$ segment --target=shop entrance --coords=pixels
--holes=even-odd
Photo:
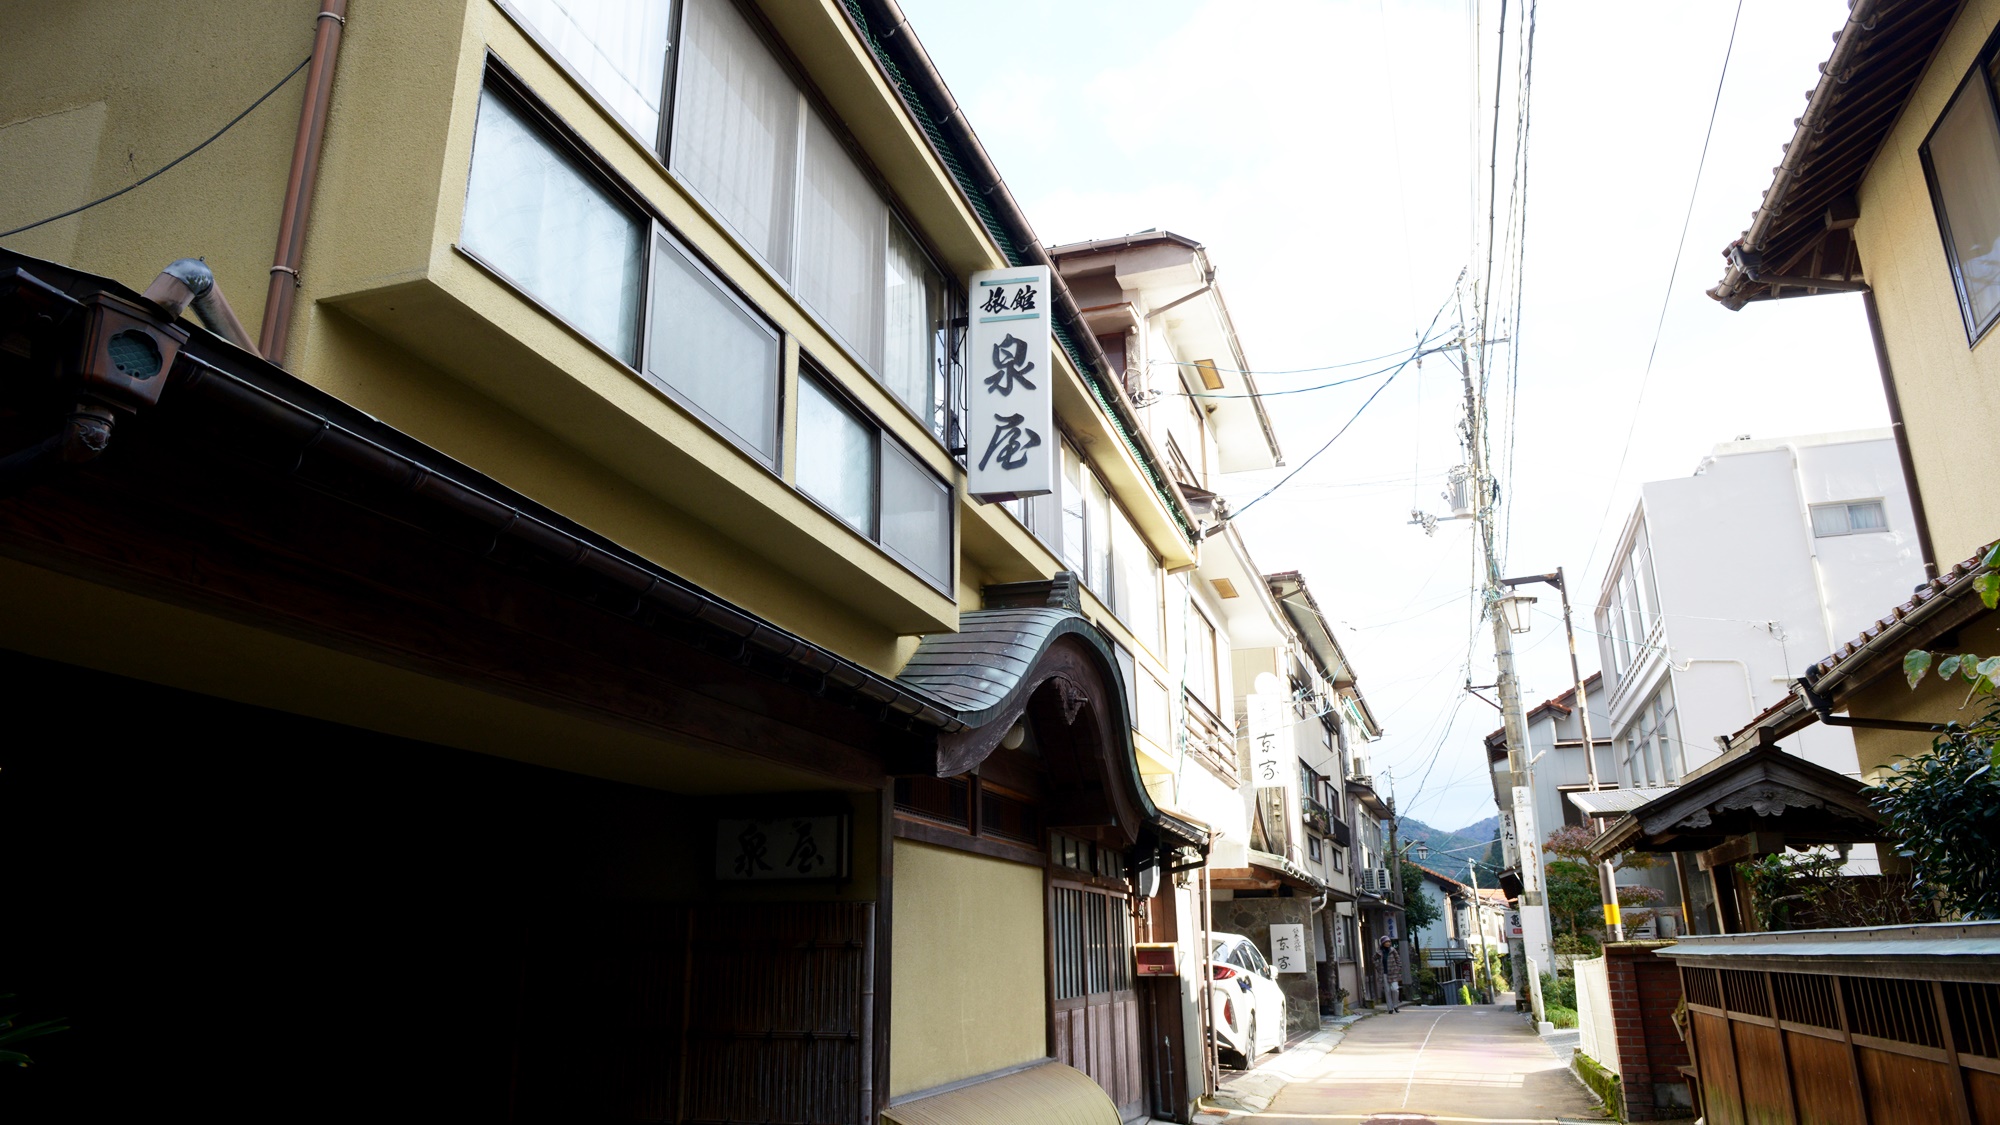
[[[1133,919],[1120,855],[1114,850],[1059,833],[1052,833],[1050,903],[1053,1057],[1091,1076],[1111,1097],[1125,1121],[1145,1114],[1140,1048],[1140,1009],[1134,984]]]

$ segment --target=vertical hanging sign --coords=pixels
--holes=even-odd
[[[1281,692],[1275,678],[1266,674],[1258,676],[1257,691],[1245,697],[1246,725],[1249,743],[1253,789],[1273,788],[1291,789],[1298,773],[1290,736],[1289,698]]]
[[[1000,501],[1049,493],[1054,490],[1059,444],[1054,425],[1049,268],[1035,266],[974,272],[970,278],[965,427],[970,495],[982,501]]]
[[[1530,787],[1517,786],[1512,789],[1514,801],[1514,826],[1520,851],[1520,874],[1524,893],[1538,896],[1543,888],[1542,856],[1536,837],[1537,828],[1534,817],[1534,793]]]

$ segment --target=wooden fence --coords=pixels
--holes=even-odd
[[[1679,963],[1697,1082],[1708,1125],[1899,1125],[1906,1122],[2000,1125],[2000,922],[1690,938],[1660,952]]]

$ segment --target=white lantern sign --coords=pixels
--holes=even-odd
[[[1053,418],[1054,372],[1051,361],[1050,281],[1048,267],[1034,266],[974,272],[969,282],[970,321],[967,339],[965,432],[970,495],[982,501],[1001,501],[1054,491],[1060,445]]]

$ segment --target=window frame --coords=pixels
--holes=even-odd
[[[629,361],[555,310],[516,279],[462,243],[462,228],[451,244],[458,254],[591,349],[693,419],[705,432],[734,449],[812,507],[845,528],[859,530],[808,493],[784,473],[788,458],[796,462],[797,434],[787,446],[785,418],[790,404],[785,343],[788,337],[798,343],[797,378],[810,377],[812,373],[875,432],[878,473],[873,533],[861,536],[888,559],[949,600],[956,602],[958,510],[956,481],[940,472],[861,402],[843,382],[734,284],[725,272],[694,246],[631,182],[612,167],[499,56],[487,50],[480,94],[499,93],[555,151],[576,161],[585,175],[631,213],[645,243],[639,279],[636,357]],[[777,344],[774,374],[775,456],[768,458],[680,390],[648,373],[653,319],[653,273],[660,240],[664,239],[727,298],[773,335]],[[885,435],[945,493],[948,575],[939,581],[880,537],[880,468]],[[600,113],[616,118],[609,109],[593,101]]]
[[[857,417],[872,433],[876,476],[869,528],[860,528],[811,493],[798,478],[798,450],[802,439],[795,423],[788,464],[793,478],[786,483],[796,494],[843,527],[854,532],[908,572],[947,597],[953,597],[958,571],[957,533],[958,529],[957,490],[955,482],[944,477],[871,411],[818,360],[802,346],[798,349],[797,378],[801,383],[812,379],[823,393]],[[947,575],[934,579],[923,566],[883,539],[882,501],[885,459],[892,455],[902,455],[939,487],[944,499]]]
[[[697,418],[706,428],[781,478],[786,454],[784,421],[789,404],[785,376],[785,343],[787,334],[686,239],[656,214],[651,223],[644,274],[647,284],[643,299],[640,332],[641,343],[636,371],[642,381]],[[774,395],[774,455],[768,457],[682,390],[649,372],[653,323],[652,278],[659,241],[664,240],[730,301],[773,335],[777,347]]]
[[[1814,538],[1834,538],[1886,533],[1892,530],[1887,518],[1886,498],[1855,499],[1808,504],[1808,519]],[[1832,532],[1821,532],[1814,517],[1822,509],[1837,509],[1842,512],[1845,525],[1844,530]],[[1873,505],[1881,516],[1881,526],[1856,529],[1853,522],[1852,509],[1856,506]]]
[[[1996,55],[2000,55],[2000,27],[1996,27],[1978,51],[1973,62],[1963,74],[1917,149],[1937,222],[1946,264],[1951,278],[1969,348],[1976,347],[2000,320],[1999,304],[1983,323],[1975,322],[1960,266],[1931,152],[1932,141],[1970,85],[1976,85],[1981,89],[1996,122],[1996,130],[2000,130],[2000,79],[1995,76]],[[1994,170],[1994,186],[2000,190],[2000,167]],[[1974,79],[1982,76],[1985,80],[1975,83]]]
[[[866,180],[887,211],[883,252],[886,261],[890,227],[899,225],[943,282],[942,355],[933,355],[933,366],[942,366],[942,418],[930,419],[893,393],[878,366],[859,354],[827,317],[821,314],[800,292],[795,280],[757,251],[706,195],[673,169],[672,148],[678,117],[678,86],[688,0],[671,0],[658,134],[649,139],[632,127],[561,52],[508,0],[494,0],[511,25],[608,121],[641,149],[658,174],[691,196],[706,219],[726,234],[734,246],[759,269],[848,360],[904,411],[948,456],[962,458],[953,448],[962,423],[964,309],[967,301],[959,276],[942,264],[943,259],[820,92],[759,11],[736,0],[725,0],[744,20],[802,97],[802,105],[815,115]],[[616,182],[645,215],[664,223],[664,216],[572,130],[562,126],[563,140]],[[534,104],[541,119],[553,118],[528,85],[488,46],[488,70],[505,69],[519,100]],[[805,114],[801,113],[793,174],[803,173]],[[793,185],[791,243],[797,243],[798,184]],[[713,273],[720,273],[704,256],[696,256]]]

